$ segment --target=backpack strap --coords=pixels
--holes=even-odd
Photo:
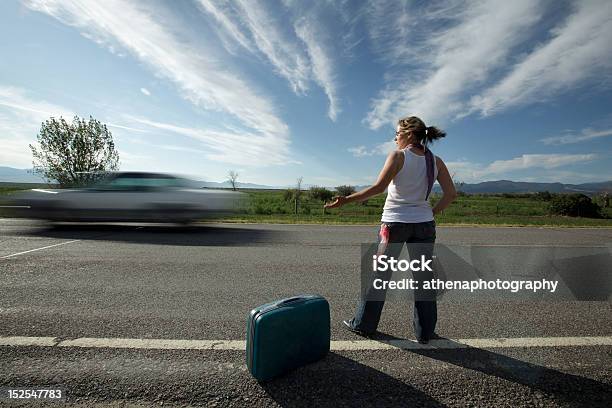
[[[430,194],[432,190],[434,182],[435,167],[435,158],[432,152],[427,148],[425,152],[426,166],[428,183],[428,187],[426,196],[425,200],[427,201]]]
[[[428,200],[430,194],[433,187],[434,182],[435,182],[434,178],[435,172],[435,158],[432,152],[423,145],[421,144],[411,144],[407,146],[408,148],[413,147],[424,151],[424,154],[426,163],[426,167],[428,186],[426,195],[425,200]]]

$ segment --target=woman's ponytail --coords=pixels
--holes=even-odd
[[[426,127],[424,122],[419,118],[415,116],[408,116],[398,120],[399,130],[402,131],[413,131],[418,142],[425,144],[429,143],[446,136],[447,133],[434,126]]]
[[[446,132],[445,132],[434,126],[430,126],[432,127],[426,127],[425,136],[425,141],[428,143],[432,142],[435,140],[442,138],[446,136]]]

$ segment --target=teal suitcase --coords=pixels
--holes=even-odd
[[[258,306],[250,312],[247,324],[247,338],[246,349],[247,366],[252,375],[259,381],[264,381],[280,375],[299,367],[322,359],[330,350],[330,316],[329,305],[326,299],[317,295],[301,295]]]

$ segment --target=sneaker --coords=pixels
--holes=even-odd
[[[438,334],[434,332],[429,338],[427,338],[417,339],[418,343],[421,344],[428,344],[430,340],[441,339],[443,338],[438,335]]]
[[[353,319],[349,320],[343,320],[343,323],[346,328],[350,331],[361,336],[367,337],[371,335],[373,333],[368,333],[355,328],[353,325]]]

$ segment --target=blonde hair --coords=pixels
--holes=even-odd
[[[416,137],[418,142],[425,144],[446,136],[446,133],[435,126],[427,127],[421,119],[415,116],[408,116],[398,120],[399,130],[401,132],[412,131]]]

